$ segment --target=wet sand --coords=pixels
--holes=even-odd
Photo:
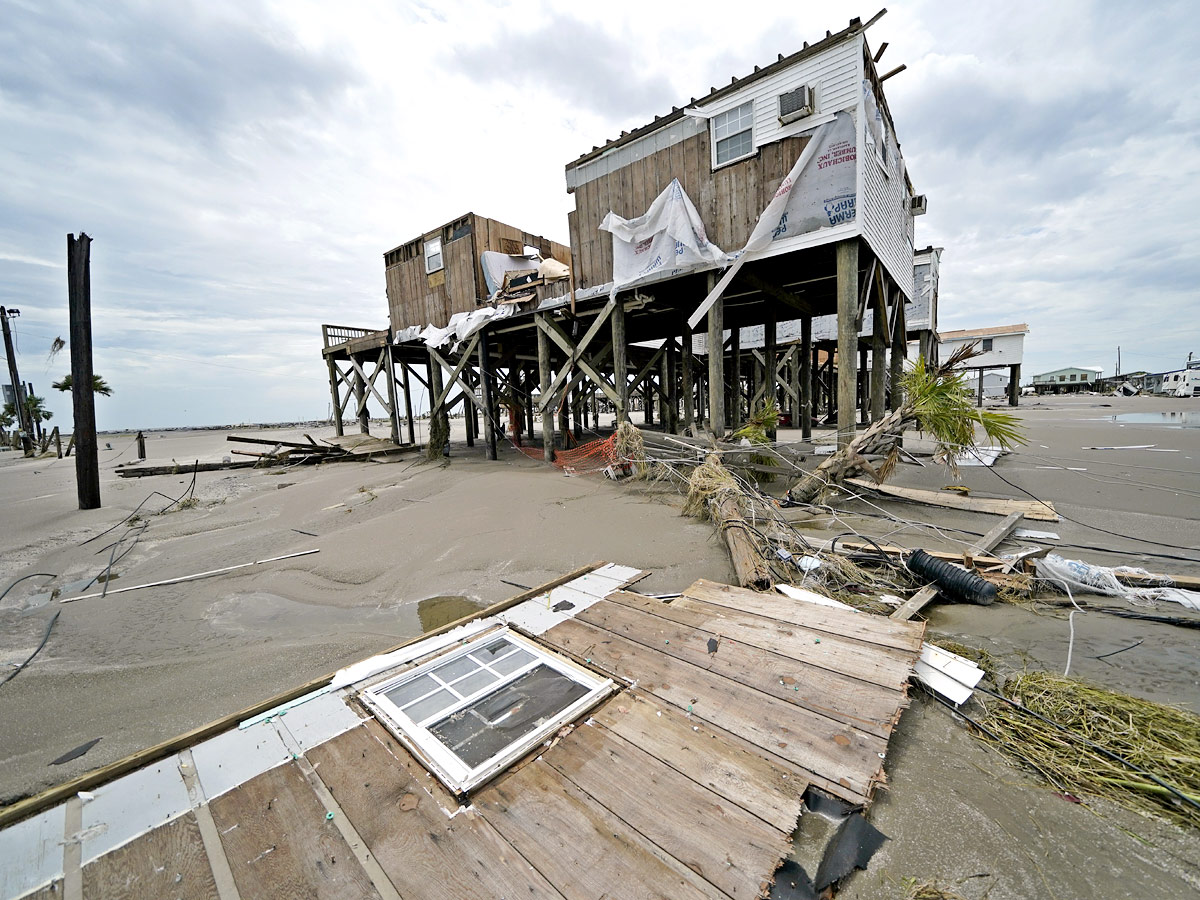
[[[200,473],[193,507],[153,515],[170,501],[155,496],[141,521],[86,544],[81,543],[117,523],[155,490],[176,498],[188,487],[190,474],[118,480],[114,464],[133,459],[132,436],[102,436],[102,510],[76,509],[73,460],[21,460],[0,452],[0,590],[26,573],[53,573],[20,583],[0,603],[0,664],[15,663],[33,652],[56,606],[62,613],[43,652],[0,692],[0,802],[10,802],[398,643],[468,605],[492,603],[520,591],[500,579],[532,586],[600,558],[653,571],[640,590],[676,591],[698,578],[733,580],[727,552],[708,524],[680,518],[678,497],[667,488],[567,476],[504,446],[494,464],[456,441],[449,465],[405,460]],[[892,786],[873,807],[872,819],[891,838],[869,867],[847,882],[844,897],[901,897],[904,878],[940,879],[967,897],[1194,896],[1200,889],[1200,839],[1169,825],[1105,805],[1071,805],[982,746],[941,708],[919,696],[899,724],[887,768]],[[963,468],[960,477],[979,496],[1024,497],[997,474],[1048,500],[1080,523],[1028,523],[1061,536],[1058,552],[1065,556],[1198,575],[1200,565],[1146,554],[1199,558],[1200,429],[1113,422],[1104,417],[1130,412],[1200,411],[1200,400],[1086,397],[1021,399],[1031,444],[990,469]],[[1193,630],[1088,613],[1077,617],[1072,673],[1130,693],[1200,710],[1200,662]],[[1006,670],[1063,669],[1067,647],[1067,618],[1009,606],[936,606],[929,608],[929,631],[990,650]],[[998,519],[893,502],[853,500],[818,538],[852,530],[912,546],[962,547]],[[118,588],[314,548],[320,553],[193,582],[66,604],[51,602],[46,589],[87,581],[103,570],[119,535],[126,535],[110,586]],[[232,448],[221,431],[150,433],[148,463],[221,459]],[[894,482],[935,489],[954,481],[944,469],[905,464]],[[102,739],[86,755],[58,767],[49,762],[94,738]],[[1082,447],[1148,444],[1178,452],[1086,450]],[[292,429],[271,433],[285,439],[332,430]],[[1140,641],[1141,645],[1106,660],[1093,657]],[[1161,603],[1159,613],[1180,614],[1180,608]],[[1173,546],[1146,546],[1137,536]]]

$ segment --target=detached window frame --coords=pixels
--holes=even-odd
[[[711,117],[711,141],[713,170],[753,156],[756,151],[754,136],[754,100],[751,99],[733,108]],[[722,158],[722,144],[730,154]]]
[[[441,237],[431,237],[424,240],[424,251],[425,269],[427,275],[444,269],[443,254],[443,246]]]
[[[614,681],[583,667],[506,627],[481,635],[414,668],[365,688],[360,694],[362,701],[417,758],[455,794],[463,795],[495,776],[616,690]],[[582,687],[585,692],[547,718],[531,731],[527,731],[474,765],[460,757],[432,730],[447,724],[459,714],[496,695],[542,666]],[[498,657],[490,657],[483,651],[503,640],[515,647]],[[387,695],[412,684],[424,684],[409,695],[394,699]],[[484,673],[497,676],[484,685]],[[433,698],[442,693],[455,697]],[[464,683],[474,688],[458,690]]]

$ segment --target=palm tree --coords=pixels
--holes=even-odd
[[[92,379],[93,393],[111,397],[112,389],[99,374],[93,374]],[[60,391],[67,392],[72,391],[72,376],[68,373],[62,380],[52,383],[52,388]]]
[[[31,394],[25,400],[26,409],[35,432],[36,439],[40,442],[43,437],[41,422],[50,420],[53,416],[52,412],[44,407],[45,399]]]

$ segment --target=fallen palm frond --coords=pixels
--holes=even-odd
[[[735,441],[745,440],[752,445],[769,445],[768,432],[776,429],[779,418],[779,409],[771,400],[752,413],[746,424],[733,432],[732,436]],[[750,457],[751,463],[769,465],[776,461],[773,457],[759,453],[752,453]],[[758,473],[757,480],[763,483],[772,482],[775,478],[774,473]]]
[[[938,445],[938,456],[953,469],[958,453],[977,446],[975,428],[979,426],[989,442],[1005,449],[1024,442],[1019,422],[1015,415],[976,408],[963,371],[956,368],[980,353],[974,342],[961,348],[942,365],[929,368],[922,357],[902,379],[903,401],[899,407],[856,436],[843,448],[826,458],[817,469],[802,478],[788,493],[795,502],[811,503],[831,486],[866,471],[879,483],[887,479],[899,461],[899,439],[905,429],[913,426],[932,435]],[[884,455],[884,461],[876,468],[868,464],[865,457],[873,454]]]
[[[618,427],[614,439],[614,451],[618,459],[630,465],[635,477],[642,478],[647,475],[647,461],[644,442],[642,435],[638,428],[627,421],[622,421]]]
[[[1099,796],[1141,811],[1160,815],[1178,823],[1200,828],[1200,716],[1187,711],[1111,691],[1074,679],[1036,671],[1007,680],[1004,693],[1016,705],[990,700],[980,723],[989,731],[980,736],[1013,760],[1034,767],[1062,790]]]

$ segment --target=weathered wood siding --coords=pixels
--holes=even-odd
[[[609,210],[629,219],[644,214],[651,202],[677,177],[696,207],[711,240],[727,252],[742,248],[763,209],[806,145],[808,136],[789,137],[760,148],[756,155],[714,171],[710,170],[710,134],[707,130],[635,161],[619,169],[581,184],[575,192],[576,203],[571,230],[576,266],[576,286],[581,289],[606,283],[612,280],[612,235],[597,229]]]
[[[487,294],[479,255],[485,251],[506,252],[508,242],[537,247],[544,257],[549,256],[571,265],[570,247],[493,220],[471,213],[385,253],[385,279],[391,325],[394,329],[431,324],[445,325],[453,314],[475,310]],[[443,269],[433,273],[425,273],[424,241],[441,236],[442,241]]]

